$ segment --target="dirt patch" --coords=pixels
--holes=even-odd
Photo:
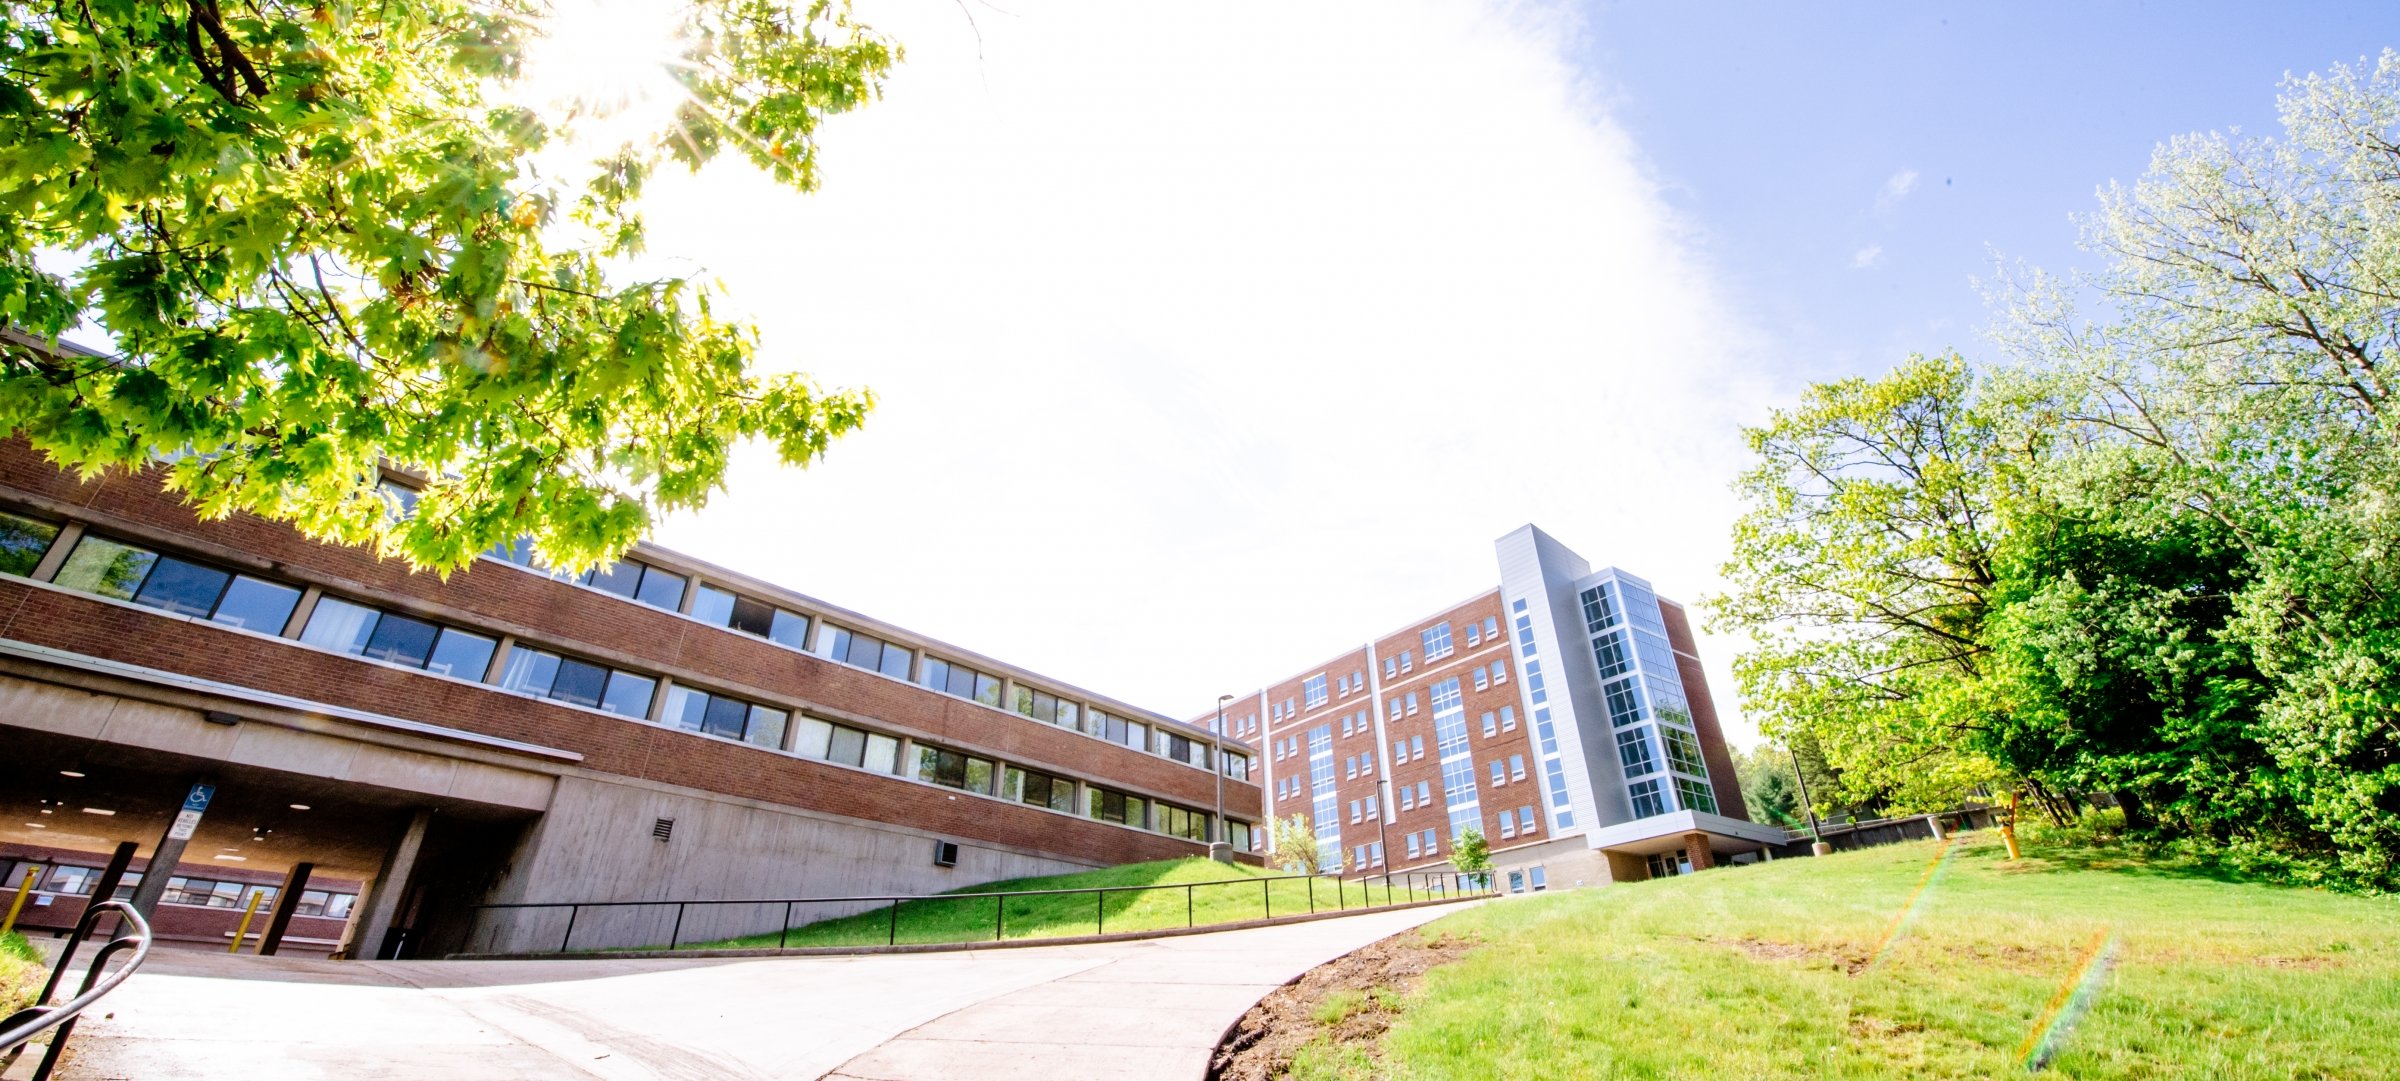
[[[1296,1052],[1321,1036],[1341,1045],[1362,1046],[1373,1054],[1373,1045],[1400,1015],[1403,999],[1413,992],[1429,969],[1462,956],[1478,943],[1472,938],[1446,935],[1431,939],[1412,931],[1383,939],[1319,967],[1269,994],[1236,1024],[1211,1058],[1210,1081],[1268,1081],[1285,1075]]]
[[[2253,959],[2257,964],[2267,967],[2279,969],[2294,969],[2310,971],[2319,971],[2340,966],[2342,962],[2334,957],[2319,955],[2308,956],[2260,956]]]
[[[1870,958],[1825,948],[1746,937],[1738,940],[1712,940],[1739,950],[1755,959],[1765,961],[1797,961],[1807,964],[1825,964],[1840,970],[1846,975],[1856,976],[1870,965]]]

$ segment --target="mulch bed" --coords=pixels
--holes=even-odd
[[[1210,1081],[1270,1081],[1284,1076],[1299,1049],[1322,1037],[1341,1045],[1363,1046],[1371,1056],[1380,1037],[1399,1016],[1401,1001],[1417,987],[1429,969],[1460,957],[1478,943],[1470,938],[1447,936],[1429,939],[1413,929],[1374,943],[1314,969],[1268,995],[1236,1024],[1211,1058]],[[1329,998],[1346,990],[1362,993],[1365,1000],[1332,1025],[1319,1023],[1318,1008]]]

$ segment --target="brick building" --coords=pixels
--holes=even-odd
[[[138,842],[142,871],[197,785],[213,792],[171,875],[136,887],[152,904],[221,910],[159,919],[163,934],[224,943],[247,896],[272,884],[303,898],[293,934],[357,956],[426,955],[560,942],[550,917],[477,911],[492,902],[820,896],[928,892],[1005,877],[1206,853],[1218,791],[1208,731],[660,548],[640,546],[621,563],[571,581],[528,565],[522,552],[494,552],[445,581],[245,515],[204,523],[160,487],[158,471],[77,481],[13,439],[0,447],[0,874],[38,880],[31,926],[71,924],[96,868],[120,841]],[[1246,854],[1261,797],[1247,749],[1226,746],[1223,835]],[[681,929],[685,940],[757,931],[765,913],[723,909]],[[636,944],[647,934],[640,911],[574,931],[578,944]],[[397,478],[386,485],[397,513],[413,498]]]
[[[1267,818],[1305,817],[1315,832],[1323,864],[1354,875],[1448,869],[1456,836],[1471,826],[1487,838],[1501,885],[1519,891],[1680,873],[1722,860],[1746,860],[1787,838],[1783,830],[1749,822],[1683,606],[1656,596],[1647,582],[1614,568],[1598,570],[1530,524],[1497,541],[1501,585],[1240,698],[1227,710],[1228,733],[1259,747]]]

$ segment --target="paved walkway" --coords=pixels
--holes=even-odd
[[[1322,962],[1457,909],[1438,906],[1255,929],[1143,941],[934,954],[721,960],[325,962],[164,949],[79,1027],[65,1077],[73,1081],[243,1078],[247,1081],[460,1081],[714,1079],[1090,1079],[1200,1078],[1217,1037],[1266,992]]]

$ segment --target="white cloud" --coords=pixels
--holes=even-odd
[[[794,197],[735,167],[652,184],[652,247],[721,274],[760,324],[772,363],[880,392],[879,413],[815,470],[779,470],[757,451],[738,461],[732,491],[704,514],[667,524],[661,541],[952,642],[1169,713],[1191,714],[1496,583],[1492,540],[1530,519],[1601,564],[1618,563],[1687,601],[1714,587],[1735,506],[1726,486],[1742,461],[1736,426],[1764,414],[1760,339],[1720,295],[1634,153],[1564,58],[1574,26],[1550,11],[1423,2],[1242,10],[1217,6],[1041,2],[974,8],[982,40],[948,4],[862,4],[862,15],[909,49],[884,101],[827,126],[822,193]],[[1703,639],[1720,703],[1733,713],[1729,641]]]
[[[1879,245],[1871,244],[1857,250],[1854,254],[1851,263],[1852,269],[1866,269],[1879,264],[1884,249]]]
[[[1913,192],[1920,175],[1916,169],[1903,169],[1887,179],[1874,203],[1874,211],[1878,214],[1888,213]]]

